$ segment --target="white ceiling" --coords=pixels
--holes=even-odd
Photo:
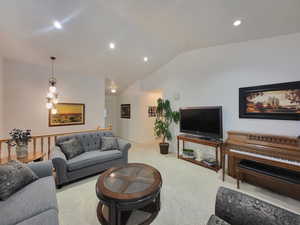
[[[108,0],[1,0],[0,9],[0,54],[8,58],[19,60],[32,63],[49,64],[49,56],[54,55],[58,57],[57,63],[64,67],[85,71],[96,72],[114,81],[118,88],[122,89],[138,79],[142,78],[166,63],[182,52],[193,49],[278,35],[300,32],[300,0]],[[63,22],[63,30],[55,30],[52,26],[53,19]],[[243,23],[240,27],[233,27],[232,24],[235,19],[242,19]],[[111,41],[116,42],[116,48],[113,52],[108,46]],[[144,55],[149,57],[149,62],[145,64],[143,60]]]

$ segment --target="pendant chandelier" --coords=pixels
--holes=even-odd
[[[49,88],[46,99],[47,99],[47,101],[46,105],[47,109],[51,110],[51,114],[57,114],[57,109],[56,105],[58,104],[58,95],[56,86],[57,82],[56,78],[54,76],[54,63],[56,59],[56,57],[52,57],[54,56],[50,57],[50,58],[52,62],[52,73],[48,81],[49,85]]]

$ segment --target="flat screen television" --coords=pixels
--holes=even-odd
[[[223,138],[222,114],[222,106],[217,106],[215,107],[204,107],[182,108],[180,110],[180,132],[192,134],[206,137],[211,138]]]

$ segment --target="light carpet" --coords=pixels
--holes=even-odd
[[[210,216],[214,211],[215,197],[219,187],[223,186],[236,189],[236,185],[235,180],[227,176],[225,182],[222,182],[221,175],[221,171],[217,173],[182,160],[178,160],[175,154],[163,155],[159,154],[158,146],[154,145],[146,145],[134,144],[129,153],[129,162],[146,163],[158,169],[161,173],[163,180],[163,185],[161,193],[161,203],[162,207],[159,214],[152,224],[157,225],[205,225]],[[98,176],[94,176],[69,185],[68,185],[57,191],[57,195],[59,208],[60,222],[61,225],[98,225],[99,224],[96,214],[96,209],[98,202],[95,192],[95,186]],[[267,190],[244,183],[242,182],[240,191],[244,192],[293,211],[300,214],[300,202],[271,192]]]

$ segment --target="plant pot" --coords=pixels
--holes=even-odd
[[[16,151],[17,159],[23,159],[27,157],[28,155],[28,145],[26,144],[22,144],[20,145],[16,145]]]
[[[169,143],[161,143],[159,144],[160,148],[160,153],[163,154],[168,154],[169,152]]]

